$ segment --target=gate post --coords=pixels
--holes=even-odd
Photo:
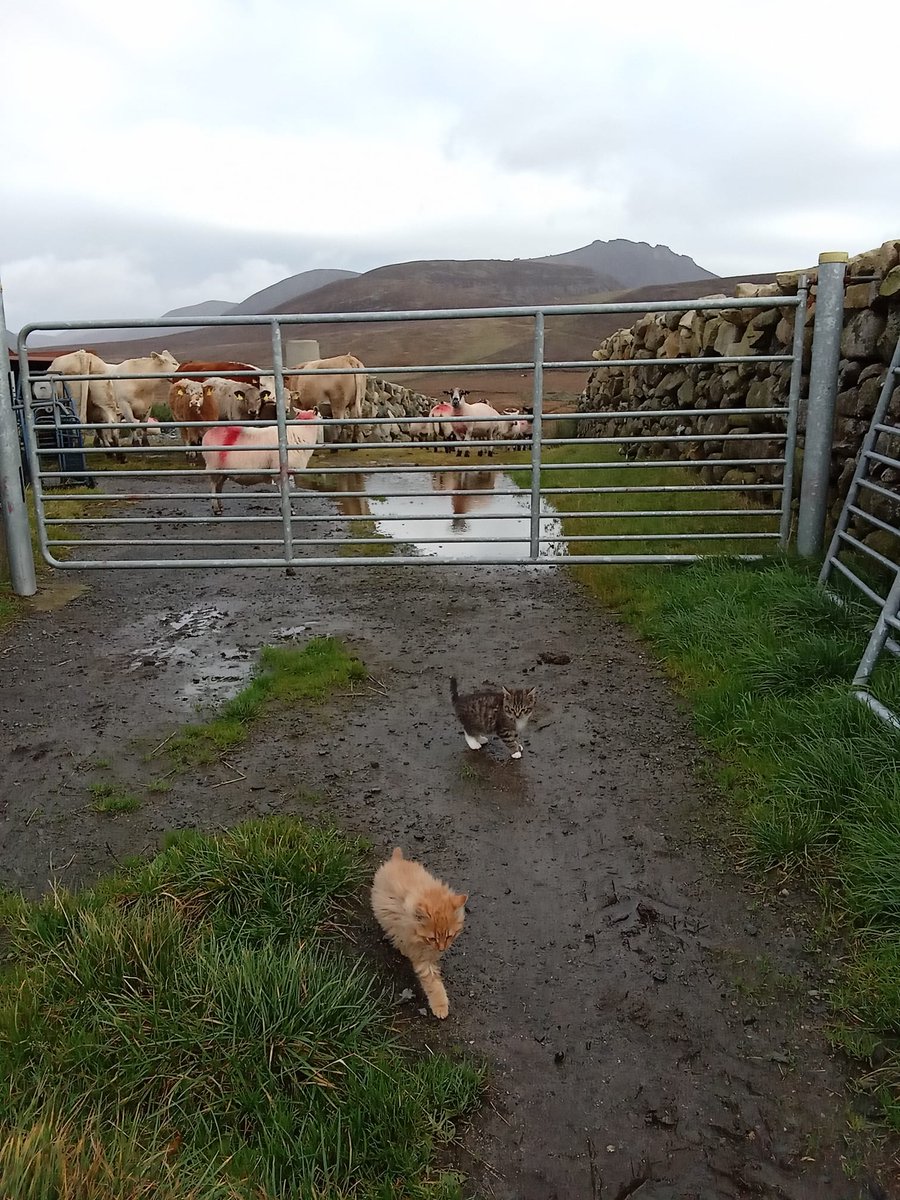
[[[826,521],[840,346],[843,325],[844,277],[848,256],[846,252],[820,253],[807,415],[797,532],[797,551],[801,557],[815,557],[822,551]]]
[[[30,529],[24,497],[18,426],[12,403],[11,370],[1,282],[0,284],[0,503],[2,507],[0,518],[4,531],[11,582],[14,592],[21,596],[33,596],[37,589]]]

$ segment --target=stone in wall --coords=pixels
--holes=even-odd
[[[363,417],[384,419],[426,415],[437,402],[434,398],[405,388],[401,385],[372,376],[368,376],[365,396],[361,405]],[[406,442],[411,440],[408,424],[388,422],[382,425],[364,425],[360,427],[363,440],[381,442],[393,441]]]

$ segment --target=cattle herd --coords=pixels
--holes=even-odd
[[[212,486],[214,514],[221,514],[220,490],[228,477],[245,486],[272,481],[278,470],[276,381],[253,364],[232,361],[179,363],[167,349],[111,365],[89,350],[81,349],[54,358],[47,375],[56,378],[57,395],[62,395],[63,380],[75,405],[79,423],[96,425],[96,444],[116,449],[120,448],[119,423],[129,426],[132,444],[148,445],[153,406],[167,404],[189,460],[201,455]],[[317,445],[323,442],[322,412],[334,420],[361,421],[367,380],[364,364],[353,355],[347,354],[288,366],[283,377],[287,414],[287,471],[296,484]],[[451,399],[434,405],[427,416],[407,424],[411,441],[455,443],[457,455],[469,454],[469,443],[481,442],[477,453],[493,455],[493,441],[508,439],[520,442],[531,437],[530,415],[517,411],[499,412],[484,402],[468,403],[466,390],[457,387],[444,393]],[[360,441],[360,424],[337,425],[335,440]],[[232,424],[247,421],[269,423],[252,425]]]

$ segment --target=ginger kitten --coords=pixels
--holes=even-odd
[[[439,969],[439,958],[463,929],[467,894],[456,894],[417,862],[405,859],[401,848],[395,848],[391,858],[376,871],[371,891],[371,906],[376,919],[395,948],[409,959],[420,982],[432,1013],[440,1019],[447,1018],[449,1003]]]
[[[498,691],[483,691],[459,695],[456,677],[450,677],[450,690],[453,707],[463,726],[465,739],[469,749],[478,750],[495,735],[501,739],[510,751],[512,759],[521,759],[523,748],[519,738],[534,710],[536,699],[536,688],[502,689]]]

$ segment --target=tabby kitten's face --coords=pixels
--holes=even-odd
[[[502,705],[504,713],[516,723],[517,727],[521,729],[533,713],[536,700],[536,688],[524,689],[510,689],[502,688]]]

